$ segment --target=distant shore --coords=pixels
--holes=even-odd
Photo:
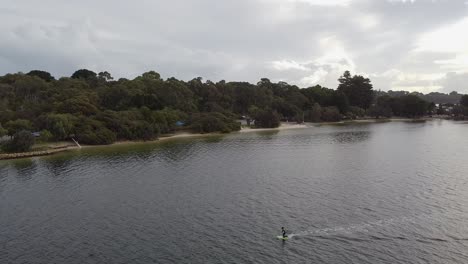
[[[82,145],[81,148],[75,145],[71,142],[56,142],[44,145],[39,149],[28,152],[18,153],[0,153],[0,160],[17,159],[51,155],[67,151],[78,150],[82,148],[101,147],[120,145],[142,144],[162,142],[172,140],[186,138],[191,138],[226,135],[219,133],[205,133],[207,134],[183,132],[181,133],[169,134],[161,135],[158,139],[149,141],[118,141],[109,145]],[[399,121],[429,120],[438,119],[440,118],[422,118],[418,119],[404,118],[388,118],[384,119],[368,119],[346,120],[334,122],[303,123],[299,124],[288,122],[282,122],[278,128],[243,128],[239,131],[232,133],[245,133],[252,132],[273,131],[295,129],[302,129],[313,126],[357,123],[371,123]]]
[[[307,128],[307,125],[303,123],[304,124],[301,124],[282,122],[279,127],[273,128],[243,128],[239,131],[237,131],[241,133],[250,132],[269,131],[275,130],[279,130],[296,129]]]

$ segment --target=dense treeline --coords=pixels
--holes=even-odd
[[[386,92],[382,91],[376,91],[375,96],[378,97],[382,96],[387,95],[391,97],[398,97],[410,95],[415,95],[428,102],[432,102],[436,104],[457,104],[460,102],[462,95],[455,91],[452,92],[448,94],[437,92],[433,92],[426,94],[421,93],[417,92],[399,91],[393,91],[391,90]]]
[[[453,105],[452,104],[446,105],[446,109],[448,105],[449,110],[450,108],[450,113],[456,121],[457,120],[468,120],[468,95],[465,95],[461,96],[459,104]],[[441,108],[436,110],[439,111],[444,111],[444,110],[441,105]]]
[[[220,81],[216,83],[196,78],[187,82],[174,78],[162,79],[158,73],[153,71],[147,72],[132,80],[124,79],[114,80],[109,72],[96,73],[82,68],[70,76],[57,79],[47,72],[35,70],[25,74],[10,74],[0,77],[0,136],[7,135],[20,142],[31,142],[24,131],[40,132],[39,141],[55,141],[66,140],[72,137],[85,144],[109,144],[117,140],[149,140],[157,138],[159,134],[171,133],[178,129],[186,129],[201,133],[218,132],[226,133],[240,129],[240,123],[235,121],[242,117],[252,120],[252,124],[257,127],[277,127],[281,120],[301,122],[338,121],[344,118],[352,119],[369,114],[379,117],[396,115],[412,117],[423,115],[431,110],[432,105],[414,95],[406,95],[395,97],[384,95],[377,98],[369,79],[346,72],[339,79],[339,86],[335,89],[326,88],[319,85],[303,89],[283,82],[274,83],[264,77],[256,84]],[[5,144],[4,149],[12,150],[11,145]]]

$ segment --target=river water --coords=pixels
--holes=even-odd
[[[468,263],[468,124],[448,121],[428,121],[322,126],[272,132],[252,132],[136,145],[94,148],[48,157],[0,162],[0,263]],[[286,243],[276,239],[282,225],[289,231],[290,238]]]

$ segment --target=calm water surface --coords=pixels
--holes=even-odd
[[[275,132],[255,132],[151,144],[90,149],[45,158],[0,162],[0,263],[468,263],[468,124],[445,121],[403,122],[325,126]],[[292,238],[287,242],[277,241],[281,226],[285,226]]]

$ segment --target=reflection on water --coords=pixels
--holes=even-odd
[[[89,148],[47,157],[0,162],[0,263],[347,263],[468,263],[466,252],[468,232],[468,193],[467,165],[468,125],[446,121],[433,121],[421,123],[399,122],[373,124],[348,124],[336,126],[313,126],[309,128],[267,132],[237,133],[214,137],[171,140],[160,142]],[[283,225],[292,233],[291,239],[284,243],[275,239]]]
[[[348,131],[344,132],[340,132],[332,133],[331,135],[334,141],[334,142],[343,143],[355,143],[367,140],[370,137],[371,133],[370,131]]]

